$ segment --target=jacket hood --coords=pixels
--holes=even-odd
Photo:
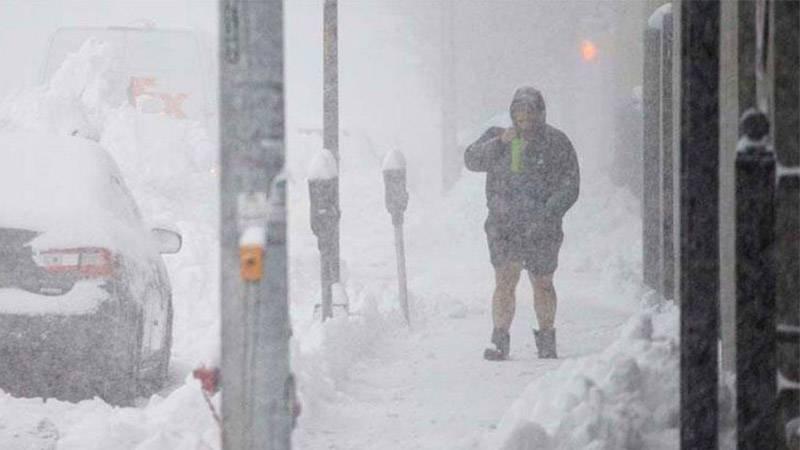
[[[518,105],[523,104],[527,105],[537,112],[536,117],[537,121],[535,125],[537,129],[541,129],[546,124],[546,105],[543,97],[540,91],[530,86],[524,86],[517,89],[514,94],[509,110],[509,114]]]

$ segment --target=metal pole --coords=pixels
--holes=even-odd
[[[684,0],[680,4],[681,76],[680,99],[680,193],[678,201],[680,206],[680,267],[679,289],[681,308],[681,449],[718,449],[718,351],[719,323],[719,175],[719,41],[720,7],[719,1],[700,1]]]
[[[736,161],[736,306],[737,327],[736,338],[738,345],[736,354],[737,418],[737,448],[741,450],[778,449],[779,430],[776,426],[775,402],[777,391],[776,381],[775,286],[775,269],[772,254],[775,243],[775,156],[765,143],[770,124],[765,115],[753,109],[745,113],[742,119],[742,139]]]
[[[673,15],[670,11],[664,14],[661,38],[661,111],[660,117],[661,135],[661,217],[662,221],[661,240],[661,266],[662,286],[664,298],[671,300],[675,298],[675,275],[674,271],[675,257],[673,233],[674,231],[673,196],[673,112],[672,84],[673,58]]]
[[[660,166],[659,144],[660,74],[659,64],[660,44],[660,29],[647,27],[644,33],[645,51],[643,85],[643,113],[644,117],[643,140],[643,262],[643,273],[644,283],[651,288],[660,289],[660,281],[659,268],[661,257],[659,249],[660,245],[659,237],[661,224],[660,213],[660,196],[659,192],[661,171]]]
[[[738,18],[737,23],[737,43],[738,49],[737,53],[738,63],[738,91],[739,117],[748,109],[756,107],[756,1],[737,1],[736,5]]]
[[[407,285],[406,264],[404,240],[404,232],[402,223],[394,226],[395,242],[397,261],[397,266],[399,289],[399,296],[402,310],[407,323],[410,325],[410,314],[408,300]]]
[[[323,121],[324,148],[330,151],[336,159],[338,166],[341,168],[339,146],[339,94],[338,71],[338,0],[325,0],[323,21],[324,35],[324,78]],[[331,230],[331,242],[327,260],[324,264],[329,275],[327,282],[323,287],[323,320],[333,316],[331,285],[340,281],[340,223],[338,219]],[[335,199],[336,207],[340,212],[339,187],[338,177],[335,192]]]
[[[283,9],[283,0],[220,0],[220,19],[221,247],[222,381],[224,392],[222,404],[223,426],[222,444],[225,450],[255,449],[290,450],[294,411],[294,383],[289,364],[289,320],[287,292],[285,185],[277,176],[284,166]]]

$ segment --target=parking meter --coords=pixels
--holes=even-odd
[[[391,216],[395,234],[400,305],[407,323],[410,327],[410,315],[407,289],[403,226],[404,216],[408,203],[409,198],[406,186],[406,162],[403,154],[395,150],[385,156],[383,167],[383,175],[385,187],[385,201],[387,210]]]
[[[327,179],[309,179],[310,213],[311,227],[314,234],[320,241],[320,249],[322,249],[322,242],[326,237],[334,231],[340,217],[340,212],[337,204],[338,192],[338,177]]]
[[[385,199],[386,207],[392,218],[393,225],[398,226],[403,224],[403,217],[408,204],[408,193],[406,187],[406,164],[404,156],[396,150],[389,153],[384,161],[383,170],[383,175],[385,186]]]
[[[312,159],[309,176],[310,218],[312,231],[317,236],[321,262],[322,312],[322,321],[333,317],[333,302],[332,285],[338,281],[338,263],[337,258],[338,232],[340,213],[338,198],[338,170],[335,158],[330,151],[323,149]]]

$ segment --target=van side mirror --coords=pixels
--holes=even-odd
[[[174,254],[179,252],[182,247],[182,237],[179,232],[161,227],[151,229],[151,235],[160,254]]]

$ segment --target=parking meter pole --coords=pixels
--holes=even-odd
[[[291,434],[295,416],[294,381],[290,371],[289,346],[290,333],[287,288],[285,182],[279,178],[285,158],[283,33],[283,0],[244,1],[220,0],[220,145],[221,307],[222,352],[221,356],[222,410],[222,447],[226,450],[287,450],[291,448]]]
[[[777,373],[776,334],[776,273],[773,255],[776,241],[775,236],[776,162],[774,153],[767,147],[766,139],[769,129],[768,118],[762,113],[752,109],[744,114],[741,125],[743,134],[736,159],[736,339],[738,346],[736,356],[737,429],[738,449],[768,448],[779,448],[779,428],[776,422]]]
[[[394,225],[395,241],[397,260],[397,267],[399,287],[399,297],[402,310],[407,323],[410,325],[410,317],[408,301],[407,285],[406,265],[404,243],[404,231],[402,223]]]
[[[398,151],[393,151],[387,154],[383,164],[383,173],[385,188],[385,200],[387,210],[391,216],[395,234],[400,305],[407,323],[410,325],[410,314],[408,302],[403,226],[404,220],[404,215],[408,202],[408,193],[406,189],[406,164],[404,156]]]
[[[338,69],[338,0],[325,0],[323,14],[323,37],[324,41],[323,62],[323,98],[323,146],[332,153],[337,163],[340,159],[339,146],[339,92]],[[330,280],[327,285],[340,282],[340,228],[338,220],[330,229],[330,241],[326,250],[330,252],[330,257],[327,264]],[[338,183],[337,177],[335,193],[335,205],[338,212],[340,205]],[[328,316],[323,317],[332,317],[332,306]]]

